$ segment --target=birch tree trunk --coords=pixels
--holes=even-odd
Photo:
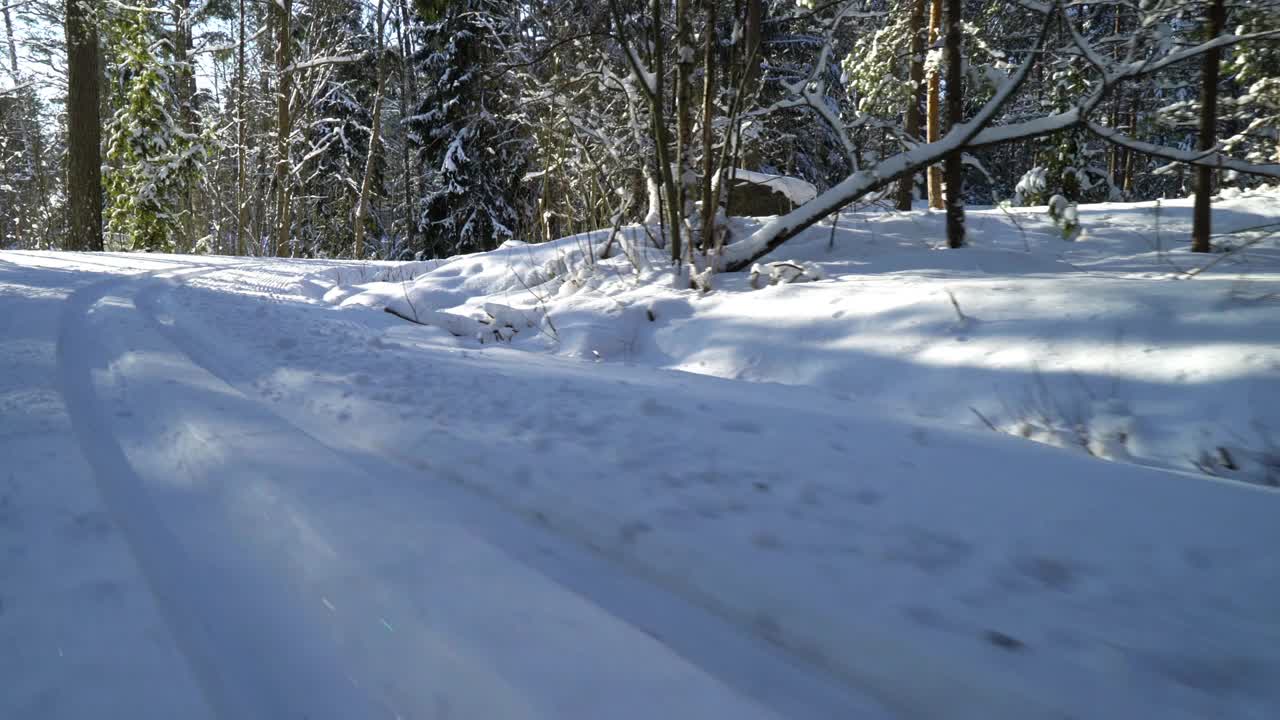
[[[194,74],[189,64],[189,51],[192,44],[191,20],[187,0],[177,0],[171,7],[174,26],[172,39],[173,59],[176,64],[176,74],[174,86],[177,94],[176,102],[178,110],[179,127],[183,133],[194,134],[196,127],[194,99],[196,89]],[[174,247],[180,252],[189,252],[194,246],[194,213],[191,182],[184,181],[181,193],[182,220],[178,225],[181,229],[181,236],[174,239]]]
[[[940,106],[940,70],[935,66],[929,72],[927,94],[927,143],[937,142],[941,137]],[[928,170],[928,194],[929,206],[934,209],[940,209],[944,207],[942,187],[942,169],[933,164]],[[941,35],[943,0],[931,0],[931,6],[929,22],[929,48],[935,47]]]
[[[245,0],[238,0],[238,32],[236,94],[237,151],[236,211],[236,255],[245,255],[245,235],[247,218],[245,193],[246,175],[246,128],[245,107],[246,103],[245,84],[246,65],[245,56],[246,31],[245,10]]]
[[[11,7],[8,3],[3,6],[3,17],[5,28],[11,72],[16,87],[19,85],[18,78],[20,73],[17,59],[16,44],[11,15]]]
[[[382,0],[378,0],[376,11],[377,13],[376,30],[378,37],[375,45],[378,58],[377,84],[372,112],[370,145],[367,152],[365,169],[359,193],[355,214],[353,258],[359,259],[364,256],[364,228],[376,162],[377,150],[380,139],[382,107],[385,90],[386,76],[383,48],[384,21]]]
[[[690,215],[692,199],[694,195],[691,145],[693,110],[692,78],[695,53],[692,40],[691,19],[692,10],[690,0],[676,0],[676,16],[677,28],[676,39],[677,63],[675,95],[677,128],[676,163],[680,176],[677,180],[677,193],[674,202],[680,214],[681,222]]]
[[[912,93],[906,109],[904,131],[909,140],[919,142],[921,115],[920,105],[924,91],[923,82],[924,70],[923,55],[924,51],[923,20],[925,0],[913,0],[909,22],[910,42],[909,79],[912,89]],[[897,194],[897,209],[901,211],[911,211],[916,176],[908,175],[900,181]]]
[[[401,119],[409,118],[417,106],[416,77],[409,67],[413,54],[409,30],[411,18],[408,6],[408,0],[401,0],[399,4],[400,22],[397,27],[397,37],[400,47],[400,77],[401,85],[399,102]],[[416,196],[414,192],[414,176],[408,139],[403,139],[401,143],[403,174],[403,209],[407,248],[414,248],[417,243],[417,225],[414,211],[413,200]]]
[[[275,183],[277,192],[275,254],[282,257],[289,248],[291,231],[291,208],[289,147],[292,128],[291,124],[290,103],[292,93],[291,50],[291,18],[292,0],[273,0],[269,4],[272,13],[276,18],[275,28],[277,32],[276,67],[278,76],[277,91],[277,154],[275,170]]]
[[[10,66],[10,71],[15,88],[21,87],[20,75],[10,5],[4,5],[3,14]],[[21,197],[21,186],[14,193],[17,208],[14,238],[15,245],[21,249],[24,245],[23,238],[29,222],[28,201]],[[16,119],[20,140],[27,158],[30,171],[34,173],[36,169],[32,144],[27,117],[20,113]]]

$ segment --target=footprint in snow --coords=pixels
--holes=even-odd
[[[1016,559],[1013,565],[1015,570],[1022,576],[1033,581],[1042,588],[1062,592],[1070,592],[1077,584],[1080,578],[1080,570],[1068,562],[1045,556],[1030,556]]]
[[[642,521],[629,521],[620,527],[618,533],[622,542],[628,544],[634,543],[639,537],[653,530],[652,526],[646,522]]]
[[[677,417],[683,414],[680,411],[672,407],[663,404],[652,398],[647,398],[640,404],[640,409],[641,413],[647,416],[654,417],[662,416],[669,417]]]

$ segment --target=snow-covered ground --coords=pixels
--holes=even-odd
[[[781,249],[820,281],[753,288],[747,274],[719,276],[710,295],[674,287],[634,248],[601,263],[582,260],[604,235],[407,265],[152,256],[0,253],[0,648],[0,717],[807,718],[1273,718],[1280,710],[1280,562],[1280,492],[1272,489],[1280,427],[1280,252],[1269,238],[1188,280],[1177,272],[1211,260],[1184,253],[1185,204],[1108,206],[1082,208],[1085,238],[1070,244],[1034,210],[972,212],[972,249],[939,251],[940,215],[850,214]],[[1277,221],[1280,197],[1256,194],[1223,200],[1216,215],[1223,231]]]
[[[1231,255],[1196,256],[1188,251],[1190,200],[1086,206],[1079,211],[1084,235],[1067,243],[1043,208],[988,209],[969,212],[970,247],[959,253],[939,249],[944,233],[944,214],[872,212],[846,215],[783,246],[774,258],[817,271],[818,282],[769,285],[767,267],[754,285],[746,274],[715,277],[716,292],[703,295],[652,281],[664,271],[660,252],[641,258],[634,250],[594,264],[581,259],[605,245],[607,230],[538,246],[512,244],[499,251],[440,261],[336,270],[310,279],[300,291],[342,306],[388,307],[460,334],[494,340],[492,329],[475,323],[499,320],[513,347],[753,381],[811,386],[865,410],[956,426],[987,427],[1105,457],[1280,486],[1280,405],[1270,383],[1280,378],[1280,190],[1230,194],[1215,206],[1216,242],[1231,247],[1254,243]],[[752,223],[735,226],[742,236]]]

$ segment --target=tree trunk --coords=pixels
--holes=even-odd
[[[682,257],[680,210],[677,206],[678,191],[673,177],[669,153],[670,139],[663,110],[665,106],[664,77],[664,55],[663,0],[652,0],[653,44],[655,86],[651,101],[651,113],[654,130],[654,135],[659,165],[659,173],[666,196],[666,214],[669,227],[672,263],[678,267]]]
[[[382,108],[386,78],[385,64],[383,60],[383,39],[384,25],[382,0],[378,0],[376,11],[376,29],[378,37],[375,47],[378,57],[378,77],[372,113],[370,142],[366,158],[366,166],[359,193],[355,215],[353,258],[360,259],[364,254],[364,227],[374,172],[376,165],[376,155],[380,137]]]
[[[101,144],[99,39],[92,4],[87,0],[67,0],[65,25],[68,59],[68,74],[67,119],[68,131],[67,150],[68,234],[65,245],[68,249],[103,251],[102,220]]]
[[[682,220],[690,215],[694,191],[694,177],[691,152],[693,107],[692,79],[695,54],[692,37],[690,0],[676,0],[677,31],[676,38],[677,63],[675,95],[677,128],[676,163],[680,176],[677,180],[677,193],[674,202]]]
[[[746,0],[746,13],[743,31],[744,52],[743,57],[745,64],[743,71],[746,78],[744,87],[754,87],[759,76],[761,62],[760,51],[762,40],[762,31],[764,11],[762,0]]]
[[[256,78],[258,102],[250,104],[247,99],[246,109],[257,135],[253,163],[248,166],[246,182],[247,200],[250,210],[249,215],[247,253],[252,256],[260,253],[265,255],[274,253],[275,235],[271,210],[274,174],[274,167],[270,158],[270,144],[267,139],[275,126],[266,102],[272,97],[271,82],[272,72],[267,64],[269,47],[274,46],[276,13],[268,9],[260,18],[264,25],[256,35],[261,38],[258,42],[261,57]]]
[[[417,101],[415,75],[410,69],[410,62],[413,55],[409,30],[410,14],[407,0],[399,2],[400,20],[397,31],[400,48],[400,78],[401,82],[400,97],[400,108],[401,118],[408,118],[416,107]],[[401,142],[403,173],[403,209],[407,248],[414,248],[417,244],[417,224],[414,215],[413,200],[416,196],[414,192],[414,177],[410,151],[410,144],[405,137]]]
[[[1118,176],[1123,167],[1123,156],[1124,148],[1114,144],[1108,144],[1108,176],[1113,188],[1122,186],[1122,181]],[[1109,125],[1114,128],[1118,128],[1121,121],[1123,98],[1123,91],[1117,89],[1110,111]],[[1113,26],[1112,33],[1114,37],[1119,38],[1122,31],[1121,9],[1118,4],[1112,8],[1113,16]],[[1121,49],[1118,45],[1112,54],[1112,59],[1117,61],[1120,57]]]
[[[275,27],[277,31],[276,66],[278,75],[277,94],[277,155],[275,171],[275,180],[277,197],[276,220],[277,224],[274,254],[281,257],[288,249],[291,232],[291,200],[289,186],[289,150],[291,130],[290,97],[292,93],[291,52],[291,14],[292,0],[276,0],[268,4],[276,18]]]
[[[909,77],[912,93],[906,109],[904,133],[909,141],[919,142],[921,115],[920,105],[924,88],[923,84],[924,66],[923,60],[924,46],[923,26],[924,0],[913,0],[909,22],[910,42]],[[911,211],[914,194],[915,175],[908,175],[899,182],[897,194],[897,209],[901,211]]]
[[[182,132],[192,134],[196,131],[194,100],[196,89],[194,75],[189,64],[189,50],[192,44],[192,34],[188,0],[179,0],[171,7],[174,26],[172,45],[176,76],[174,85],[177,95],[178,120]],[[174,238],[174,247],[180,252],[190,251],[194,245],[193,206],[191,183],[185,180],[180,192],[183,217],[178,226],[182,229],[182,237]]]
[[[246,103],[245,84],[246,65],[245,54],[246,33],[245,0],[239,0],[236,93],[237,151],[236,216],[236,238],[235,255],[245,255],[245,237],[247,217],[245,192],[246,178],[246,128],[245,107]]]
[[[43,217],[44,243],[44,249],[53,249],[53,238],[51,233],[52,225],[49,221],[49,213],[46,209],[49,196],[49,186],[44,155],[43,132],[35,132],[32,137],[32,154],[37,190],[37,197],[40,203],[40,213]]]
[[[1126,183],[1126,176],[1128,164],[1128,149],[1117,145],[1112,145],[1113,157],[1112,177],[1113,187],[1123,193]],[[1114,114],[1115,118],[1113,125],[1118,128],[1123,128],[1127,120],[1125,112],[1123,92],[1117,92]],[[1126,128],[1125,132],[1132,136],[1133,128]]]
[[[25,110],[19,109],[14,119],[23,151],[27,159],[29,172],[25,182],[13,190],[16,208],[16,221],[13,241],[16,247],[22,248],[24,244],[23,238],[28,229],[30,196],[23,197],[23,187],[29,188],[30,182],[35,173],[34,152],[31,141],[32,131],[38,132],[38,128],[32,128]],[[21,87],[20,72],[17,58],[16,45],[9,4],[2,7],[10,66],[10,72],[15,88]],[[15,94],[20,108],[22,95]]]
[[[1221,51],[1216,48],[1205,53],[1202,60],[1202,79],[1198,142],[1197,149],[1207,152],[1212,149],[1216,143],[1217,102],[1219,71]],[[1192,252],[1210,252],[1211,216],[1211,200],[1214,171],[1211,167],[1197,165],[1192,235]],[[1221,34],[1225,19],[1225,9],[1224,0],[1210,0],[1206,40],[1211,40]]]
[[[5,26],[11,72],[16,87],[20,85],[18,78],[20,73],[18,64],[15,39],[11,15],[11,8],[9,4],[5,4],[3,8],[3,18]]]
[[[747,98],[759,90],[759,84],[762,60],[762,44],[764,13],[763,0],[745,0],[742,37],[742,51],[740,59],[743,64],[740,77],[740,84],[736,89],[738,111],[735,115],[732,127],[732,150],[731,173],[736,177],[737,168],[756,168],[760,161],[758,154],[744,148],[742,142],[743,119],[741,113],[746,107]],[[731,194],[733,182],[730,182],[726,192]],[[726,208],[730,205],[726,195]],[[747,150],[745,158],[743,150]]]
[[[717,203],[713,196],[713,175],[716,168],[713,155],[713,143],[714,139],[712,123],[715,109],[716,50],[718,41],[716,30],[718,0],[705,0],[706,16],[704,35],[704,76],[701,138],[703,157],[701,196],[702,208],[700,241],[704,251],[710,251],[714,243]]]
[[[385,72],[380,71],[373,108],[370,145],[366,159],[366,166],[359,193],[355,215],[353,258],[362,258],[364,254],[364,230],[376,161],[376,151],[381,138],[381,118],[385,87]]]
[[[1137,153],[1127,148],[1124,157],[1123,180],[1123,195],[1128,198],[1133,192],[1137,158]],[[1132,93],[1129,117],[1129,132],[1135,136],[1138,130],[1138,116],[1140,100],[1140,93],[1136,90]]]
[[[932,143],[941,138],[940,93],[940,73],[936,67],[929,73],[927,93],[927,142]],[[935,165],[928,168],[928,198],[930,208],[941,210],[944,206],[942,188],[942,169]],[[943,0],[931,0],[931,6],[929,22],[929,48],[935,47],[941,35]]]
[[[947,100],[948,129],[953,128],[963,123],[963,94],[962,37],[961,16],[963,0],[947,0],[946,62],[947,66]],[[948,247],[957,248],[965,246],[965,217],[963,187],[963,150],[956,150],[945,158],[946,194],[946,223]]]

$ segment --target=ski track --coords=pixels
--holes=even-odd
[[[887,717],[887,712],[869,699],[858,695],[826,676],[826,669],[802,658],[792,657],[714,607],[665,584],[661,577],[646,577],[642,568],[621,568],[581,534],[547,524],[546,518],[533,518],[499,497],[476,488],[461,488],[449,483],[432,484],[431,497],[447,502],[451,512],[466,519],[466,524],[509,555],[660,640],[689,661],[790,718],[831,718],[833,711],[856,711],[857,717]],[[192,361],[249,397],[252,393],[251,379],[223,357],[224,353],[158,318],[158,297],[175,285],[152,283],[135,295],[137,306],[149,322]],[[329,446],[333,451],[387,483],[397,483],[397,492],[420,497],[424,503],[423,483],[411,477],[420,473],[411,460],[389,447],[369,448],[367,453]],[[277,419],[309,437],[316,437],[293,421],[276,414]],[[384,456],[397,460],[395,465],[384,460]]]
[[[463,488],[408,482],[405,469],[371,454],[332,448],[242,392],[248,380],[215,349],[167,324],[157,311],[157,300],[174,282],[208,273],[234,274],[234,264],[112,278],[77,289],[65,305],[58,340],[58,372],[75,432],[108,507],[125,536],[210,708],[219,718],[566,717],[887,717],[877,704],[723,618],[626,571],[574,542]],[[145,399],[161,407],[152,417],[109,423]],[[365,571],[362,558],[378,558],[396,567]],[[581,673],[576,682],[547,682],[565,671]],[[157,453],[157,444],[174,444],[181,452]],[[179,408],[212,410],[205,419]]]
[[[110,279],[78,290],[69,298],[62,319],[57,352],[60,379],[75,434],[98,482],[102,496],[139,563],[171,631],[212,709],[222,718],[283,717],[285,699],[279,695],[303,688],[272,688],[272,666],[306,668],[302,673],[321,672],[314,666],[324,658],[320,653],[309,653],[304,632],[290,617],[260,617],[279,608],[269,603],[261,603],[259,612],[251,611],[242,597],[238,613],[234,603],[209,602],[232,588],[265,584],[265,578],[234,578],[194,564],[179,537],[161,515],[114,435],[94,385],[94,371],[106,371],[104,356],[95,340],[88,316],[92,308],[115,287],[129,285],[130,279]],[[254,636],[273,625],[278,633],[293,633],[305,643],[299,647],[280,642],[263,647]],[[338,709],[351,706],[350,697],[331,697]],[[280,656],[291,651],[301,657]]]

